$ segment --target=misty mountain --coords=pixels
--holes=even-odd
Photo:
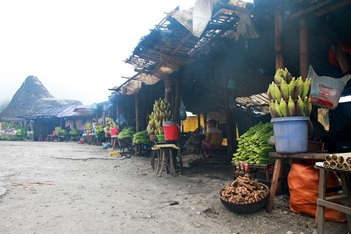
[[[65,105],[79,105],[83,104],[79,101],[73,100],[59,100],[52,96],[49,92],[36,76],[28,76],[14,95],[12,99],[8,105],[0,114],[0,120],[5,121],[12,121],[19,120],[27,116],[30,116],[41,110],[45,108],[52,107],[57,107]]]

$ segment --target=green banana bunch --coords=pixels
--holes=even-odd
[[[288,108],[289,116],[294,116],[296,115],[295,108],[295,103],[292,98],[293,97],[289,96],[288,104]]]
[[[279,104],[279,106],[280,112],[282,117],[286,117],[289,116],[288,108],[287,104],[283,98],[281,98],[281,100]]]
[[[311,78],[308,78],[304,81],[301,76],[297,78],[291,76],[291,75],[287,68],[278,68],[274,76],[274,79],[268,87],[267,94],[269,101],[269,109],[272,117],[275,118],[279,117],[296,116],[307,116],[311,113],[312,105],[309,97],[311,82]]]
[[[169,102],[167,100],[159,98],[158,100],[155,100],[153,107],[153,111],[149,116],[149,120],[147,128],[148,133],[151,135],[158,134],[162,134],[163,132],[163,122],[168,121],[172,118],[171,106]]]
[[[305,109],[305,104],[300,95],[298,95],[298,99],[296,105],[296,114],[299,116],[306,116]]]
[[[306,78],[305,82],[303,84],[303,91],[301,96],[303,99],[308,96],[310,92],[310,88],[311,80],[313,78]]]
[[[289,95],[289,90],[288,85],[285,80],[281,83],[280,87],[281,95],[281,97],[285,100],[283,101],[288,101]]]

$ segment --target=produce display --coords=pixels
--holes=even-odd
[[[267,188],[267,187],[255,180],[245,177],[238,177],[237,179],[233,181],[230,185],[225,186],[221,191],[221,198],[227,201],[234,203],[245,204],[249,204],[257,202],[267,197],[269,192]]]
[[[133,128],[131,127],[125,127],[120,133],[119,131],[118,138],[118,139],[131,138],[133,138]]]
[[[138,132],[133,135],[133,144],[151,144],[151,140],[150,142],[147,130],[143,130],[143,131]]]
[[[243,134],[237,139],[238,143],[237,152],[233,154],[232,162],[241,162],[239,161],[245,162],[249,164],[266,164],[274,162],[273,158],[269,157],[269,152],[275,152],[275,147],[267,142],[273,134],[273,124],[270,122],[264,123],[260,122],[260,123],[250,128]]]
[[[299,116],[309,116],[312,109],[312,105],[311,100],[309,96],[310,90],[311,78],[307,78],[304,82],[301,76],[297,78],[291,75],[287,68],[283,69],[279,68],[276,72],[274,77],[274,81],[270,84],[267,91],[267,95],[269,100],[269,105],[271,116],[274,118],[280,117]]]
[[[155,100],[155,102],[153,106],[153,111],[149,116],[149,120],[147,128],[147,131],[149,135],[160,135],[164,133],[163,130],[163,122],[170,121],[170,120],[172,116],[170,103],[165,99],[163,99],[159,98],[159,100]]]

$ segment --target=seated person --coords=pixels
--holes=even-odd
[[[219,148],[221,146],[223,138],[223,135],[221,130],[217,128],[216,124],[217,122],[213,119],[212,119],[208,121],[208,128],[206,134],[206,139],[203,139],[202,142],[203,154],[205,157],[209,157],[210,155],[211,149]]]

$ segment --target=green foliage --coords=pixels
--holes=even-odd
[[[121,139],[128,138],[132,138],[133,136],[133,131],[132,127],[126,127],[118,134],[118,138]]]
[[[25,129],[21,128],[20,128],[16,130],[16,135],[19,139],[23,140],[25,138],[26,134],[26,133]]]
[[[71,129],[69,132],[70,135],[80,135],[81,133],[81,131],[77,129]]]
[[[61,128],[62,127],[55,127],[55,131],[58,136],[61,136],[68,135],[67,131],[66,130]]]
[[[143,131],[138,132],[133,135],[133,143],[136,144],[151,144],[151,140],[150,142],[149,137],[147,130],[143,130]]]
[[[14,123],[2,122],[1,121],[2,127],[3,129],[8,127],[11,128],[15,128],[15,124]]]

